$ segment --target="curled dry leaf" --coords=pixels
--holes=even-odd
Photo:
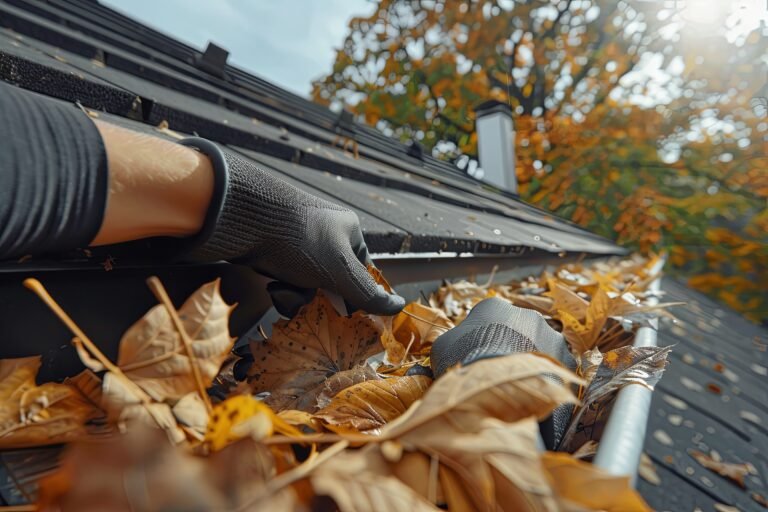
[[[367,359],[382,349],[379,343],[380,330],[369,316],[359,311],[348,317],[340,316],[321,290],[310,304],[302,307],[297,315],[291,320],[280,320],[273,327],[272,337],[262,342],[252,342],[250,347],[255,361],[249,371],[248,381],[254,392],[268,391],[275,395],[281,395],[290,399],[295,399],[323,384],[326,379],[336,373],[365,365]]]
[[[302,436],[301,431],[279,418],[268,406],[249,395],[240,395],[231,397],[224,401],[214,406],[205,435],[205,440],[213,451],[218,451],[230,444],[241,439],[248,438],[259,440],[271,436],[274,431],[293,436]]]
[[[209,422],[209,415],[204,403],[197,392],[191,392],[180,399],[172,408],[172,412],[177,421],[187,427],[189,432],[193,433],[194,437],[198,440],[203,440],[206,429]]]
[[[592,464],[579,461],[566,454],[553,452],[545,452],[542,458],[543,465],[550,476],[554,489],[567,510],[569,505],[578,510],[600,510],[610,512],[651,512],[652,510],[637,492],[633,490],[627,477],[617,477],[603,472]]]
[[[197,389],[191,367],[180,336],[173,324],[166,308],[161,304],[151,309],[146,315],[127,330],[120,341],[118,365],[126,376],[136,383],[157,401],[176,400]],[[204,385],[209,386],[218,373],[222,363],[230,352],[234,341],[229,335],[228,320],[233,308],[224,302],[219,291],[220,280],[216,280],[202,286],[190,296],[178,311],[184,329],[192,341],[191,345]]]
[[[382,426],[403,414],[416,400],[420,399],[433,380],[425,376],[404,376],[365,382],[346,388],[334,397],[328,405],[315,414],[314,418],[318,419],[325,427],[336,432],[357,432],[378,435]]]
[[[599,365],[595,370],[594,364],[585,369],[585,373],[594,375],[583,396],[581,406],[575,410],[571,421],[560,443],[560,450],[572,451],[594,436],[599,436],[608,411],[617,390],[628,384],[637,384],[652,389],[661,377],[667,364],[667,357],[672,347],[637,347],[627,346],[604,353]],[[592,357],[593,363],[599,359]]]
[[[495,505],[506,511],[531,510],[557,511],[557,499],[540,462],[540,454],[536,442],[539,432],[537,422],[531,417],[511,424],[492,418],[483,418],[478,423],[480,429],[474,434],[468,434],[465,427],[444,425],[434,433],[435,439],[430,444],[430,450],[437,454],[441,465],[440,481],[450,510],[466,510],[464,503],[469,502],[472,510],[492,510]]]
[[[724,477],[728,478],[742,488],[746,488],[744,481],[745,477],[751,473],[752,465],[744,463],[728,463],[718,460],[707,454],[693,449],[688,452],[699,464],[708,469],[715,472]]]
[[[569,287],[555,279],[547,280],[548,290],[544,295],[553,299],[552,311],[558,312],[561,311],[566,311],[575,319],[579,321],[584,320],[586,316],[589,302],[570,289]]]
[[[65,384],[47,383],[37,386],[34,379],[40,366],[40,357],[25,358],[0,360],[0,448],[16,448],[60,443],[76,439],[89,433],[88,422],[104,416],[104,412],[79,391],[77,387]]]
[[[595,455],[597,451],[598,446],[598,442],[593,440],[589,440],[578,448],[572,455],[573,458],[582,460],[589,459],[591,460]]]
[[[537,469],[539,453],[536,444],[538,428],[535,417],[544,418],[561,403],[574,402],[575,398],[568,387],[572,383],[581,383],[580,379],[552,359],[539,354],[523,353],[478,361],[469,366],[448,372],[434,383],[419,402],[415,403],[405,414],[382,428],[381,438],[398,442],[406,452],[427,454],[439,476],[438,481],[450,509],[490,510],[502,498],[510,506],[505,510],[517,510],[524,504],[535,503],[538,510],[556,510],[555,503],[545,475]]]
[[[342,390],[357,383],[382,379],[369,365],[365,364],[351,369],[335,373],[313,388],[298,396],[286,393],[279,390],[265,398],[264,403],[274,410],[279,411],[294,409],[313,413],[328,405],[333,397]]]
[[[756,492],[752,492],[751,494],[750,492],[750,497],[764,508],[768,508],[768,498]]]
[[[107,372],[103,379],[102,392],[103,404],[111,420],[122,427],[132,424],[140,424],[146,427],[158,427],[164,430],[174,443],[179,443],[185,440],[186,436],[179,427],[169,405],[165,403],[146,401],[138,394],[136,388],[122,378],[116,376],[111,372]]]
[[[392,475],[384,459],[374,451],[374,447],[370,446],[360,452],[343,452],[330,459],[317,468],[311,475],[311,483],[316,495],[331,497],[341,512],[353,512],[366,511],[383,512],[398,511],[431,512],[439,510],[402,481]]]
[[[472,282],[462,280],[454,283],[448,283],[437,291],[430,299],[430,306],[443,310],[446,314],[453,322],[458,323],[464,319],[472,308],[476,304],[485,298],[489,297],[489,289]]]
[[[277,413],[277,416],[288,424],[297,427],[307,427],[313,430],[319,430],[319,429],[311,413],[299,410],[287,409]]]
[[[567,386],[573,383],[579,384],[583,381],[552,358],[538,353],[519,353],[512,355],[478,361],[470,365],[450,371],[437,380],[424,395],[423,399],[406,414],[383,428],[382,436],[386,438],[398,437],[415,428],[452,411],[483,417],[491,416],[510,423],[532,415],[544,420],[554,408],[563,403],[576,403],[576,398]]]
[[[422,356],[428,355],[431,349],[432,344],[437,337],[454,327],[453,323],[441,310],[417,303],[409,303],[392,321],[391,333],[385,330],[382,334],[381,340],[387,352],[387,359],[394,364],[402,363],[406,353]]]
[[[662,483],[661,479],[653,462],[649,456],[644,452],[642,452],[638,469],[639,476],[649,483],[656,486],[660,485]]]

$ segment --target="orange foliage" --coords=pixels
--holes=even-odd
[[[552,2],[541,0],[462,2],[404,0],[379,0],[378,9],[370,17],[352,19],[349,33],[330,75],[314,83],[314,98],[322,103],[341,102],[372,124],[389,129],[402,140],[416,139],[442,157],[464,166],[478,154],[472,107],[491,97],[510,104],[514,112],[518,180],[522,197],[620,243],[645,251],[668,249],[671,267],[684,275],[697,276],[690,284],[716,296],[755,319],[768,319],[768,249],[768,161],[768,120],[765,115],[764,68],[760,67],[763,44],[758,29],[727,41],[718,30],[704,31],[672,12],[661,21],[655,4],[614,0],[594,2]],[[667,82],[633,71],[649,56],[658,60],[659,74],[669,73]],[[746,287],[731,289],[739,276]],[[678,39],[663,35],[678,31]]]

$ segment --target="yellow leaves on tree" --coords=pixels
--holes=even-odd
[[[104,416],[104,412],[79,391],[76,386],[56,383],[45,383],[38,387],[35,383],[35,378],[40,365],[40,357],[0,360],[0,448],[5,449],[61,443],[74,440],[88,433],[87,422]]]

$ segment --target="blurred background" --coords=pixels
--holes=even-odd
[[[228,49],[233,63],[297,93],[336,109],[349,109],[361,120],[404,142],[414,141],[481,180],[473,108],[488,99],[496,99],[512,108],[515,133],[516,170],[521,198],[641,252],[668,251],[668,270],[758,322],[768,324],[768,4],[765,0],[444,0],[294,0],[281,2],[222,0],[167,1],[101,0],[108,5],[202,49],[209,39]]]

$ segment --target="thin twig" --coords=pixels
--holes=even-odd
[[[401,368],[405,363],[411,348],[415,340],[415,333],[412,332],[411,335],[410,340],[407,346],[404,354],[400,362],[397,366],[397,368]]]
[[[121,369],[110,361],[58,304],[47,291],[39,280],[32,278],[24,279],[23,285],[33,291],[56,315],[70,330],[88,350],[108,371],[112,372],[126,384],[128,388],[132,390],[143,403],[148,404],[153,400],[136,384],[125,376]]]
[[[308,459],[304,462],[291,470],[281,474],[269,481],[262,491],[257,496],[238,507],[237,511],[247,510],[255,503],[266,497],[270,496],[292,484],[307,477],[316,467],[325,462],[332,457],[346,449],[349,444],[347,440],[341,440],[336,443],[317,455],[316,457]]]
[[[86,335],[79,327],[58,304],[37,279],[29,278],[24,280],[23,285],[33,291],[70,330],[79,340],[82,344],[100,363],[129,389],[141,402],[149,414],[157,423],[163,429],[164,422],[156,416],[156,411],[149,405],[152,405],[152,399],[142,388],[132,381],[123,373],[121,369],[110,361]]]
[[[437,489],[439,474],[439,458],[437,454],[432,454],[430,458],[430,463],[428,483],[428,500],[433,504],[437,504]]]
[[[169,315],[174,326],[179,334],[191,367],[194,380],[201,398],[209,414],[212,412],[212,406],[204,385],[192,346],[192,341],[185,329],[172,302],[160,280],[155,275],[147,279],[147,284],[157,298],[165,307]]]
[[[442,325],[436,324],[419,316],[405,310],[402,310],[401,313],[416,319],[424,322],[435,327],[437,327],[446,330],[446,331],[451,329],[451,327],[444,326]]]
[[[301,444],[306,444],[310,443],[317,444],[330,444],[342,441],[346,441],[354,443],[361,443],[378,442],[382,440],[377,436],[364,434],[347,434],[343,435],[327,433],[322,433],[318,434],[310,434],[301,436],[285,435],[276,435],[261,440],[262,444],[269,445],[292,444],[296,443]]]
[[[479,286],[479,288],[484,289],[486,289],[490,287],[495,277],[496,273],[498,270],[498,265],[494,265],[492,269],[487,282],[483,285]]]

